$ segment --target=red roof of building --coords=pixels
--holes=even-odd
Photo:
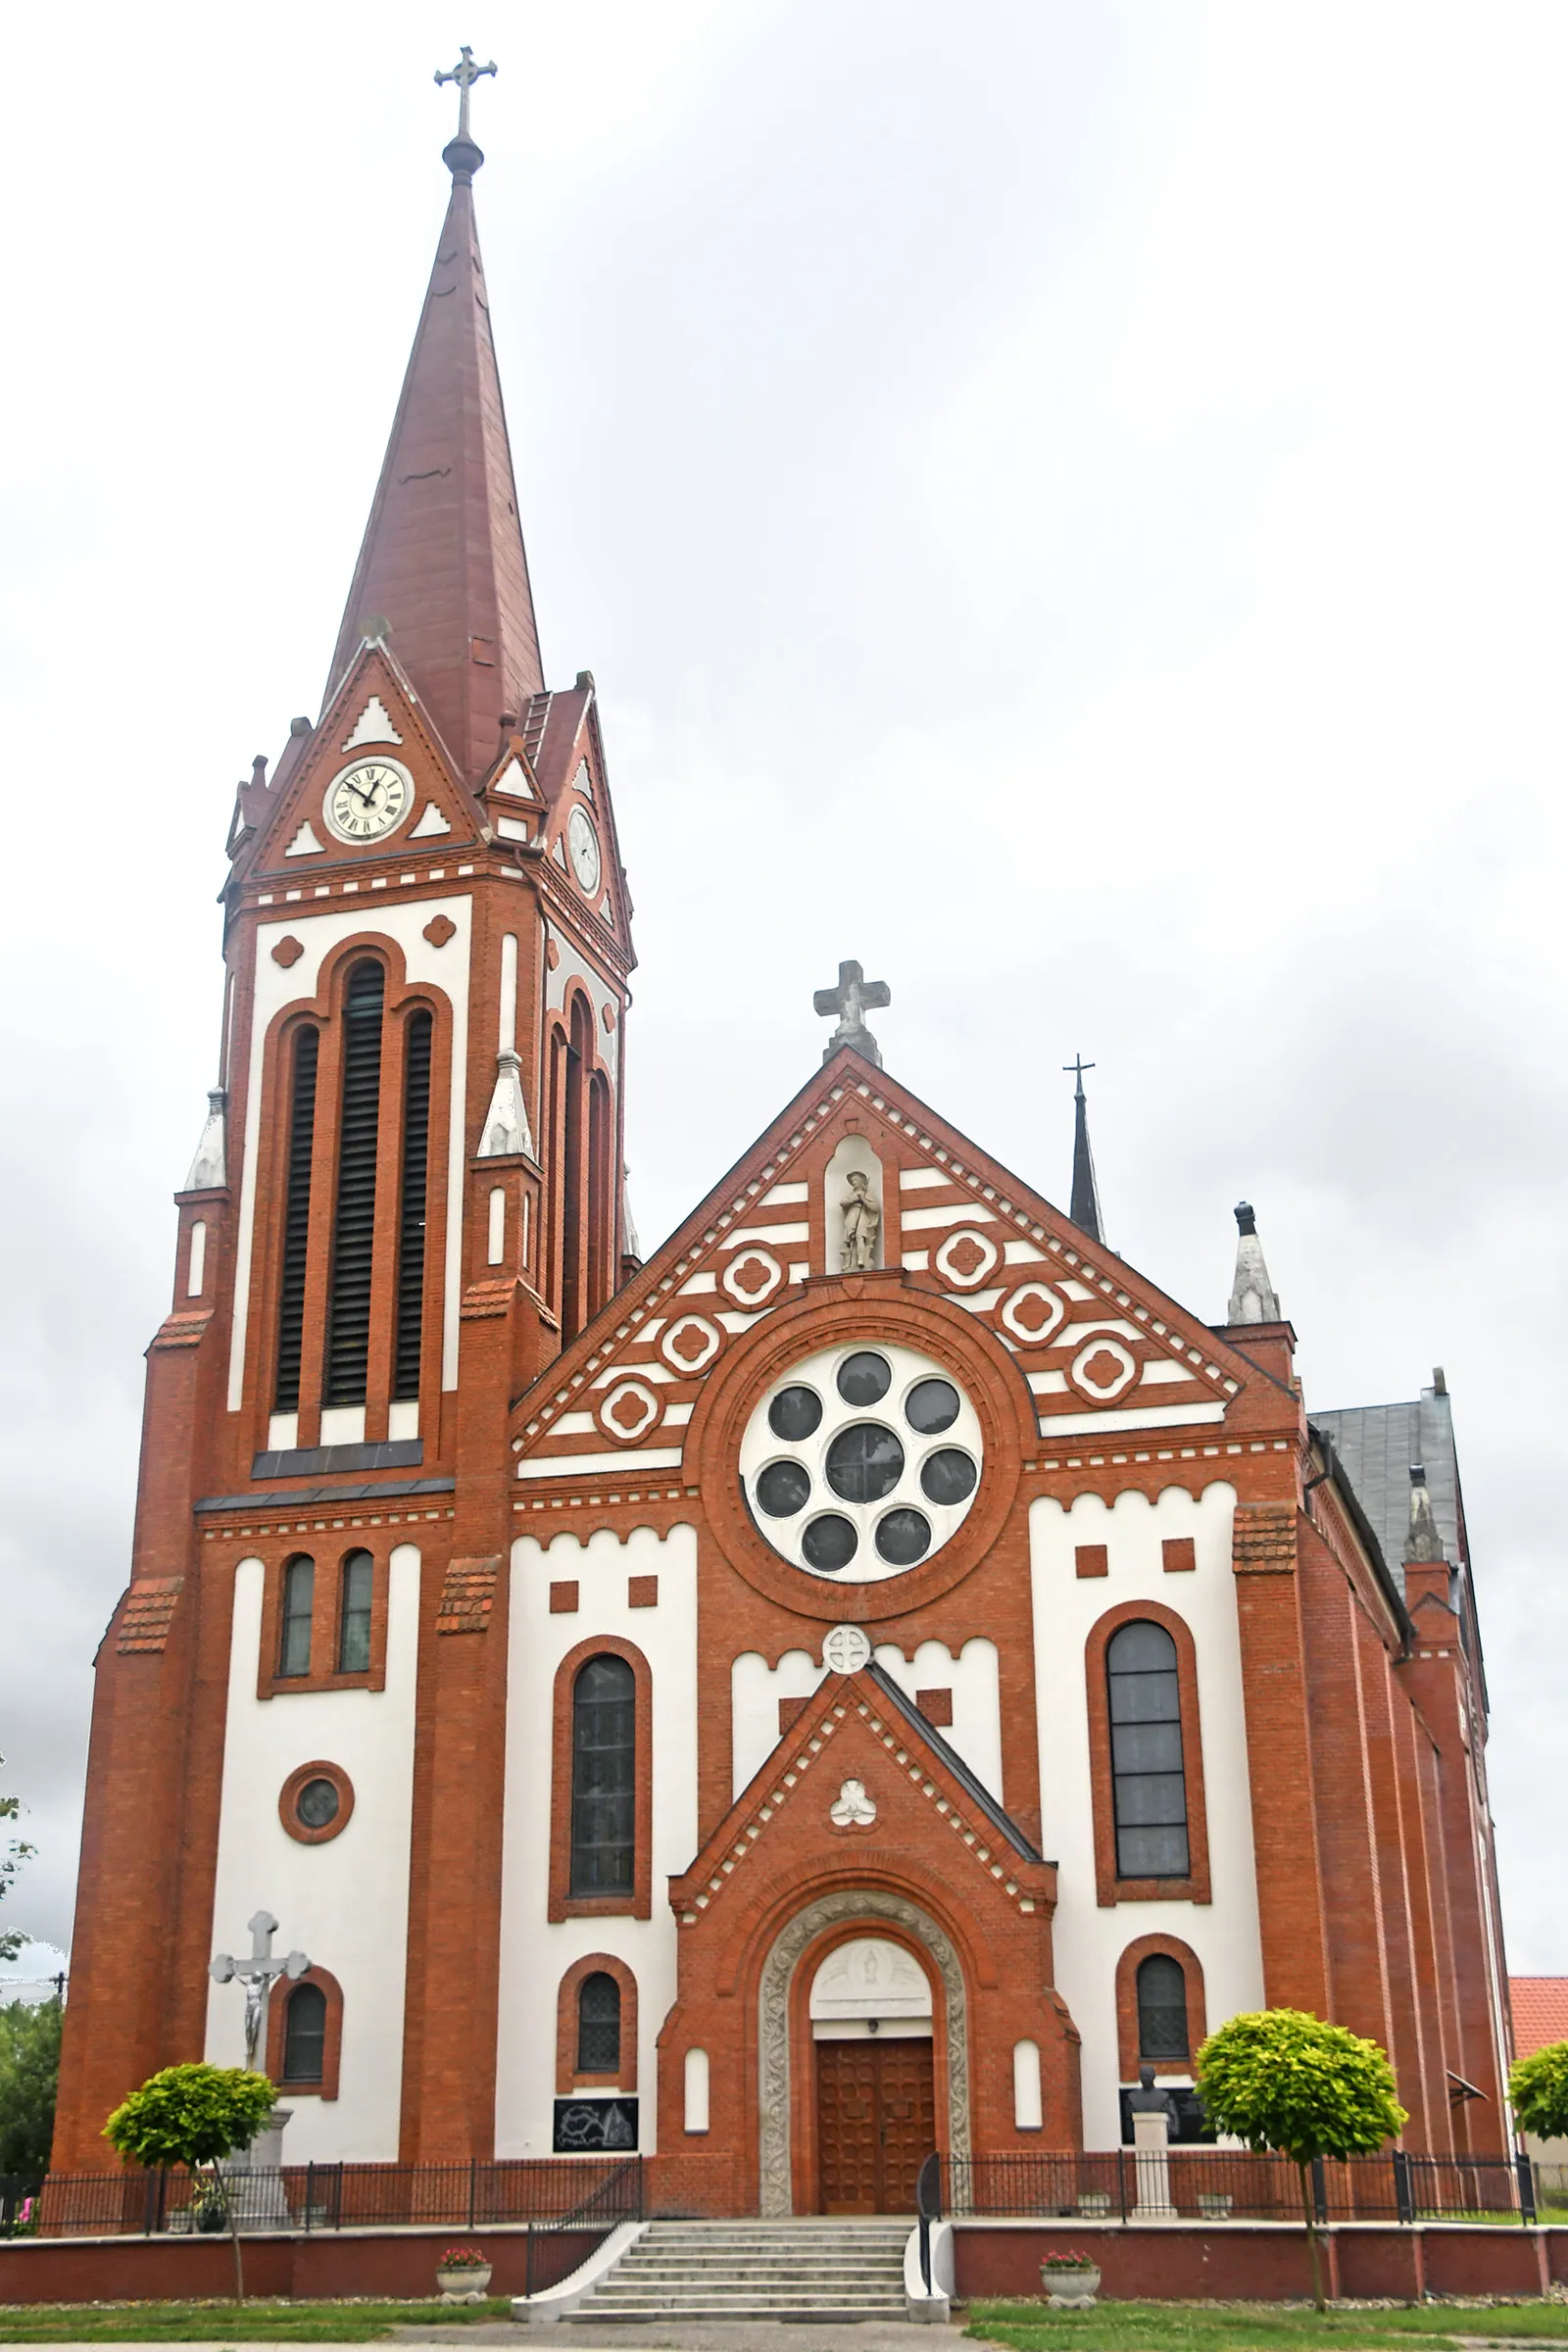
[[[1568,2040],[1568,1976],[1511,1976],[1508,1981],[1517,2057],[1526,2057],[1552,2043]]]

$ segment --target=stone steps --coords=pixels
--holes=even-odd
[[[908,2223],[847,2220],[828,2222],[655,2222],[614,2271],[570,2316],[580,2323],[746,2320],[752,2319],[846,2324],[905,2317],[903,2260]]]

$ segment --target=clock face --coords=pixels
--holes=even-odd
[[[413,806],[414,788],[410,773],[397,762],[379,758],[361,760],[342,772],[328,788],[322,813],[330,831],[340,840],[351,844],[374,841],[396,830]]]
[[[575,876],[584,892],[592,897],[598,890],[602,867],[601,850],[595,828],[585,809],[577,806],[572,811],[567,825],[567,847]]]

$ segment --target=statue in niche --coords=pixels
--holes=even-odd
[[[877,1240],[881,1221],[881,1210],[871,1196],[867,1174],[858,1170],[849,1174],[850,1195],[841,1202],[843,1225],[842,1269],[846,1273],[869,1269],[874,1265]]]

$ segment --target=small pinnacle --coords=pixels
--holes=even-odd
[[[290,720],[289,729],[291,737],[302,738],[311,734],[314,730],[314,723],[307,715],[297,715]]]

